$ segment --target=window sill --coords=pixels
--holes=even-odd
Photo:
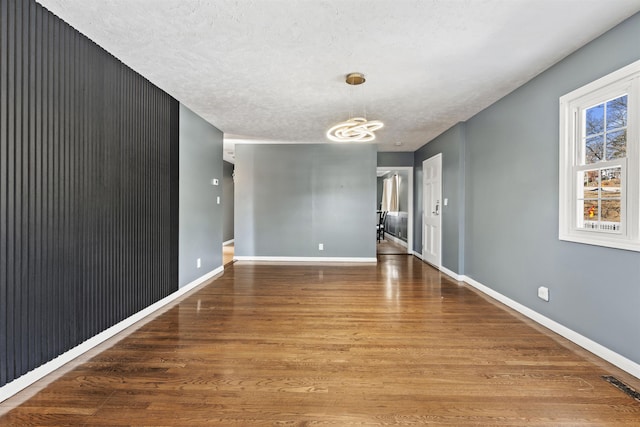
[[[564,241],[572,242],[604,247],[632,251],[640,252],[640,241],[638,241],[622,238],[611,238],[612,234],[606,235],[600,235],[596,236],[590,235],[586,235],[580,232],[576,232],[576,234],[568,234],[560,233],[559,240]]]

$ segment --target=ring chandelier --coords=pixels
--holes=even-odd
[[[374,132],[382,128],[384,125],[381,121],[375,120],[367,121],[367,119],[362,117],[355,117],[339,123],[335,125],[328,130],[326,135],[331,141],[340,142],[369,142],[374,140],[375,136]],[[362,85],[365,81],[364,75],[360,73],[351,73],[346,76],[346,83],[353,86]]]
[[[337,142],[369,142],[374,140],[375,136],[374,132],[382,128],[384,124],[377,120],[367,121],[366,119],[358,117],[359,118],[353,118],[337,124],[330,128],[327,132],[327,137],[331,140]]]

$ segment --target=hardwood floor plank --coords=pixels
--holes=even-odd
[[[104,345],[103,351],[74,361],[75,366],[22,403],[17,396],[0,405],[0,425],[81,425],[104,426],[131,425],[296,425],[341,426],[357,425],[540,426],[640,426],[640,404],[600,378],[611,374],[640,390],[640,381],[460,283],[454,281],[410,256],[384,256],[377,265],[283,265],[236,262],[227,266],[223,274],[144,325]]]

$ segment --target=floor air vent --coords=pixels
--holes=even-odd
[[[637,401],[640,402],[640,392],[636,391],[631,387],[618,379],[612,376],[602,376],[603,379],[611,384],[617,388]]]

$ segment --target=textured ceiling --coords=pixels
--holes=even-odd
[[[237,141],[326,142],[325,132],[332,124],[366,112],[367,118],[381,120],[387,125],[377,133],[378,151],[413,151],[458,122],[464,121],[640,9],[640,0],[326,0],[322,1],[300,0],[38,0],[41,4],[224,132],[226,157]],[[344,83],[345,74],[356,71],[366,74],[367,83],[354,88]]]

